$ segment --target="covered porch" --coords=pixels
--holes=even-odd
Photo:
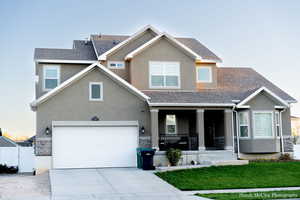
[[[232,110],[228,108],[195,108],[191,109],[183,108],[150,108],[151,118],[151,143],[152,147],[161,151],[165,151],[170,148],[176,148],[185,151],[199,151],[222,150],[233,150],[233,141],[232,118]]]

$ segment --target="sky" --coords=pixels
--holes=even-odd
[[[174,36],[192,37],[196,38],[223,59],[222,67],[252,67],[295,98],[300,101],[300,66],[299,62],[300,54],[300,1],[296,0],[283,1],[275,0],[228,0],[224,1],[216,0],[190,0],[186,1],[152,0],[122,0],[118,1],[112,0],[53,0],[49,1],[33,0],[0,0],[0,126],[3,131],[18,136],[26,135],[30,136],[35,134],[35,113],[30,110],[29,103],[35,98],[34,89],[35,83],[33,53],[35,48],[72,48],[72,40],[77,39],[84,39],[95,33],[110,34],[132,34],[149,23],[161,31],[165,31]],[[291,114],[300,116],[300,105],[294,103]]]

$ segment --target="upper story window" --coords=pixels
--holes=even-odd
[[[48,91],[56,87],[60,84],[60,66],[56,65],[44,65],[43,68],[43,78],[44,76],[43,87],[44,91]]]
[[[245,112],[239,112],[238,117],[239,115],[239,129],[240,137],[243,138],[248,138],[249,136],[249,114],[246,110]]]
[[[125,67],[125,62],[121,61],[108,61],[108,68],[113,69],[124,69]]]
[[[166,134],[176,134],[176,115],[166,115]]]
[[[180,63],[178,62],[160,62],[153,61],[149,62],[149,82],[150,88],[180,88]]]
[[[259,138],[270,138],[274,136],[273,125],[273,112],[271,111],[254,111],[253,114],[253,125],[254,137]]]
[[[103,86],[102,82],[90,82],[89,85],[89,100],[92,101],[102,101],[103,99]]]
[[[212,82],[212,68],[210,67],[199,67],[195,68],[197,69],[197,82],[202,83],[208,83]]]

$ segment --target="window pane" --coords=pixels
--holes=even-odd
[[[199,67],[197,71],[198,81],[209,82],[211,78],[210,75],[211,77],[211,69],[209,68],[203,68]]]
[[[151,85],[154,86],[164,86],[164,76],[160,76],[152,75],[151,78]]]
[[[112,67],[115,67],[117,65],[114,63],[110,63],[111,68]]]
[[[174,115],[167,115],[166,118],[166,123],[170,125],[175,125],[176,123],[176,116]]]
[[[240,137],[248,137],[248,126],[240,126]]]
[[[179,76],[179,67],[178,63],[170,63],[166,62],[165,65],[165,75],[174,75]]]
[[[270,113],[256,113],[254,114],[255,118],[254,116],[255,128],[254,135],[258,137],[267,137],[272,136],[272,114]]]
[[[178,77],[176,76],[166,76],[166,86],[178,86]]]
[[[176,131],[175,125],[167,125],[167,133],[170,134],[175,134],[175,129]]]
[[[58,80],[56,79],[45,79],[45,88],[47,89],[51,89],[55,88],[58,84]]]
[[[118,63],[117,66],[119,68],[123,68],[123,64],[122,63]]]
[[[91,94],[92,99],[100,99],[101,98],[100,94],[101,96],[100,91],[100,87],[102,86],[98,85],[95,84],[91,86],[91,91],[92,89],[91,93],[92,91],[92,96]]]
[[[57,69],[46,69],[45,74],[46,77],[44,78],[57,78],[58,77],[58,73]]]
[[[163,65],[162,63],[152,62],[150,66],[150,71],[151,75],[163,75]]]
[[[240,113],[239,114],[239,123],[245,125],[245,124],[248,125],[248,112],[242,112]]]

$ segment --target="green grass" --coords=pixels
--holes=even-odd
[[[282,191],[262,192],[257,192],[237,193],[230,193],[210,194],[197,194],[197,196],[205,197],[207,198],[219,200],[256,200],[275,199],[282,199],[295,198],[299,198],[300,196],[300,190],[296,190],[294,191]]]
[[[250,162],[249,165],[233,166],[217,166],[193,169],[182,170],[166,172],[159,172],[155,174],[169,183],[182,190],[200,190],[223,189],[257,188],[284,187],[300,186],[300,162]]]

